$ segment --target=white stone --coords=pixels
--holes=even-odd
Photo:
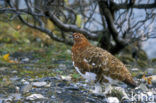
[[[119,101],[117,97],[108,97],[108,103],[119,103]]]
[[[136,72],[140,70],[137,68],[132,68],[131,71]]]
[[[39,87],[43,87],[47,85],[47,83],[45,82],[34,82],[33,81],[32,86]]]
[[[0,71],[4,71],[10,68],[7,67],[2,67],[1,66]]]
[[[64,69],[66,69],[66,65],[65,64],[61,64],[60,63],[59,68]]]
[[[95,66],[97,64],[93,63],[92,62],[92,66]]]
[[[147,92],[148,97],[149,96],[153,96],[153,93],[151,92]]]
[[[17,73],[17,71],[15,70],[13,71],[11,72],[13,73]]]
[[[21,90],[23,92],[21,93],[26,93],[30,91],[32,88],[32,84],[26,84],[28,85],[24,85]]]
[[[47,88],[51,86],[51,83],[49,83],[43,87],[47,87]]]
[[[69,54],[71,54],[71,50],[68,49],[66,52]]]
[[[62,80],[71,81],[72,77],[70,75],[66,76],[63,76],[62,74],[61,78]]]
[[[17,93],[18,91],[19,93],[20,88],[17,86],[15,88]]]
[[[31,94],[30,96],[26,97],[26,100],[32,100],[43,99],[47,99],[47,98],[40,94]]]
[[[21,60],[23,61],[21,62],[27,62],[31,59],[27,58],[25,58]]]
[[[24,79],[22,79],[21,82],[25,85],[31,84],[29,82]]]

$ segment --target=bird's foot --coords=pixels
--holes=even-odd
[[[105,91],[103,93],[104,95],[109,94],[110,94],[113,88],[110,84],[106,85],[105,86]]]

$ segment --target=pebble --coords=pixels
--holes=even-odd
[[[60,64],[59,67],[61,69],[66,69],[66,65],[64,64]]]
[[[65,51],[69,54],[71,54],[71,50],[70,51],[69,49]]]
[[[40,94],[31,94],[30,96],[26,97],[26,100],[32,100],[30,101],[41,99],[47,99],[47,98]]]
[[[28,85],[24,85],[21,90],[23,92],[21,93],[26,93],[30,91],[32,88],[32,84],[26,84]]]
[[[24,58],[20,61],[23,62],[29,62],[31,60],[28,58]]]
[[[0,67],[0,71],[4,71],[10,68],[6,67]]]
[[[44,87],[49,84],[46,83],[48,82],[34,82],[33,81],[32,86],[39,87]]]
[[[131,71],[134,72],[138,72],[140,70],[137,68],[132,68]]]
[[[148,91],[148,89],[145,84],[142,83],[137,87],[134,89],[141,89],[143,91]]]
[[[118,98],[116,97],[108,97],[108,103],[119,103],[120,102]]]
[[[14,74],[18,73],[15,69],[14,71],[11,72],[14,73],[16,73]]]
[[[53,99],[57,98],[53,95],[53,96],[50,97]]]
[[[11,101],[16,100],[20,100],[22,98],[21,94],[15,93],[10,94],[8,97],[2,98],[0,96],[0,103],[14,103]]]
[[[16,76],[12,77],[9,79],[13,82],[15,82],[19,80],[20,78]]]
[[[62,74],[61,78],[62,80],[71,81],[71,77],[72,78],[70,75],[66,76],[63,76]]]
[[[24,85],[31,84],[29,82],[24,79],[22,79],[21,81]]]

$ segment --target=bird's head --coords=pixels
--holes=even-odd
[[[86,45],[90,44],[87,39],[83,34],[79,33],[73,33],[72,37],[73,35],[74,45],[79,45],[79,44],[83,45],[88,44]]]

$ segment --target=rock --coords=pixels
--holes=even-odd
[[[32,84],[28,84],[24,86],[23,86],[21,90],[23,92],[21,93],[26,93],[30,91],[32,88]]]
[[[24,58],[20,61],[23,62],[29,62],[31,60],[28,58]]]
[[[108,97],[108,103],[118,103],[121,102],[117,99],[119,98],[114,97]]]
[[[118,90],[119,94],[117,95],[121,95],[122,99],[121,97],[122,101],[124,99],[128,99],[129,101],[129,98],[126,92],[125,93],[125,89],[120,87],[116,87],[113,89]]]
[[[47,88],[51,86],[51,83],[48,84],[43,87],[47,87]]]
[[[17,93],[19,93],[20,88],[17,86],[15,88]]]
[[[21,94],[15,93],[10,94],[8,97],[3,98],[5,97],[1,98],[0,96],[0,103],[13,103],[13,101],[20,100],[22,98]]]
[[[134,89],[141,89],[143,91],[148,91],[148,89],[145,84],[142,83],[137,87]]]
[[[0,71],[4,71],[10,68],[6,67],[0,67]]]
[[[69,54],[71,54],[71,50],[70,51],[69,49],[65,51]]]
[[[122,103],[131,103],[133,102],[128,99],[125,99],[120,102]]]
[[[149,75],[153,75],[155,69],[153,68],[149,68],[147,69],[146,70],[147,74]]]
[[[44,87],[49,84],[46,83],[48,82],[34,82],[33,81],[32,86],[39,87]]]
[[[60,64],[59,67],[61,69],[66,69],[66,65],[64,64]]]
[[[11,97],[15,100],[20,100],[22,97],[22,95],[18,93],[14,93],[9,96]]]
[[[147,61],[142,61],[144,60],[140,59],[137,61],[138,66],[142,68],[143,71],[144,69],[144,67],[145,69],[148,65]]]
[[[57,97],[53,95],[52,94],[51,98],[54,99]]]
[[[65,89],[72,90],[79,90],[79,88],[74,86],[68,86],[70,87],[65,87]]]
[[[63,76],[62,74],[61,78],[62,80],[71,81],[71,77],[72,78],[70,75],[66,76]]]
[[[12,77],[9,79],[13,82],[15,82],[19,80],[20,78],[16,76]]]
[[[151,92],[147,92],[148,97],[149,96],[152,96],[154,94]]]
[[[24,85],[31,84],[29,82],[24,79],[22,79],[21,81]]]
[[[137,68],[132,68],[131,71],[134,72],[138,72],[140,70]]]
[[[47,98],[40,94],[31,94],[30,96],[26,97],[26,100],[29,100],[33,101],[34,100],[47,99]]]
[[[15,69],[14,71],[11,72],[14,73],[16,73],[14,74],[18,73]]]

